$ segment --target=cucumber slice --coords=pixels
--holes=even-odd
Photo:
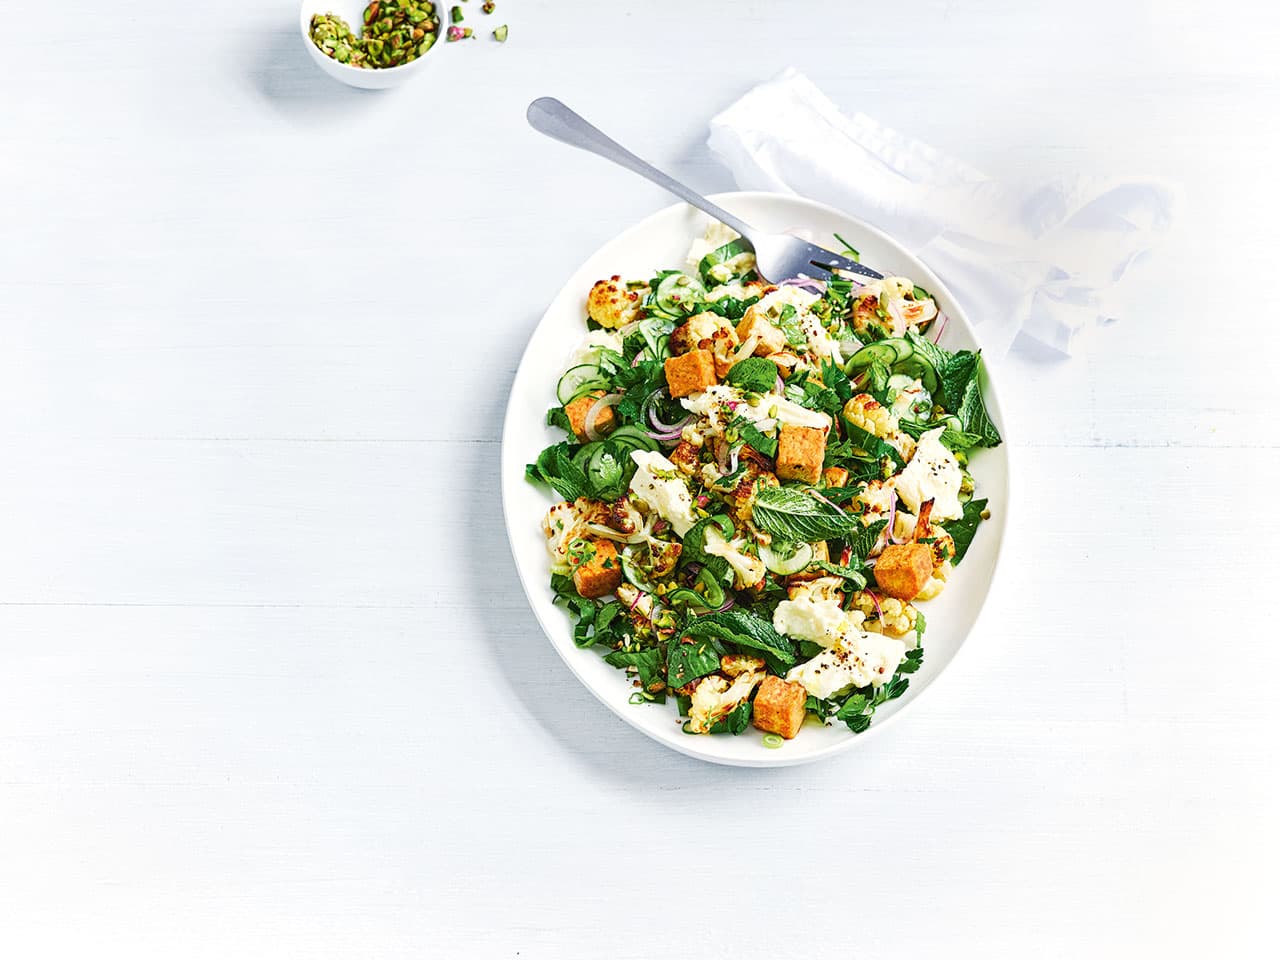
[[[571,461],[574,465],[585,472],[588,461],[592,456],[602,445],[602,441],[593,441],[585,444],[572,456]]]
[[[610,436],[610,440],[614,443],[629,450],[644,450],[655,451],[659,449],[658,442],[648,435],[640,428],[634,425],[626,425],[615,430]]]
[[[612,487],[621,481],[625,468],[614,453],[609,449],[608,445],[600,443],[589,457],[584,471],[588,480],[590,490],[602,490]]]
[[[562,405],[566,405],[581,396],[593,390],[609,388],[609,383],[600,367],[594,364],[581,364],[571,368],[562,375],[557,386],[557,399]]]
[[[655,589],[654,585],[644,577],[643,573],[639,570],[630,554],[624,551],[621,557],[622,572],[628,581],[641,590],[650,593],[654,593]]]
[[[900,362],[893,367],[895,373],[899,373],[914,379],[919,379],[931,397],[938,392],[939,377],[932,363],[920,354],[916,354]]]
[[[682,273],[676,272],[668,275],[661,280],[655,292],[655,305],[666,314],[676,316],[692,314],[701,303],[705,302],[706,290],[700,280]]]
[[[766,546],[761,545],[758,549],[760,558],[770,572],[781,575],[790,575],[803,571],[814,560],[814,548],[809,544],[803,543],[797,545],[794,553],[788,555],[773,550]]]
[[[701,595],[686,587],[679,587],[664,595],[663,600],[671,605],[688,605],[700,607],[708,607],[708,601]]]
[[[903,338],[889,338],[866,345],[853,354],[846,365],[845,374],[851,377],[871,365],[872,362],[877,360],[892,368],[895,364],[900,363],[913,356],[914,350],[910,342]]]

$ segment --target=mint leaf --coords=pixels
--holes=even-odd
[[[775,457],[777,448],[777,441],[761,432],[752,422],[743,418],[736,418],[728,425],[737,429],[740,439],[756,451],[768,457]]]
[[[779,369],[773,362],[762,357],[749,357],[734,364],[729,370],[725,378],[727,383],[740,389],[757,393],[768,393],[776,383]]]
[[[819,501],[809,493],[796,487],[777,487],[763,486],[758,489],[752,507],[752,520],[759,529],[784,541],[795,543],[841,538],[855,529],[860,523],[856,517],[830,504]]]
[[[692,619],[686,626],[684,634],[695,638],[706,638],[713,637],[738,647],[761,653],[773,673],[782,674],[797,662],[795,648],[789,639],[777,632],[769,621],[747,611],[735,609],[719,613],[714,613]]]
[[[942,526],[955,542],[956,552],[952,562],[957,566],[962,560],[973,540],[976,530],[982,519],[981,515],[988,503],[987,499],[967,501],[963,506],[961,519],[945,522]]]
[[[905,464],[905,459],[895,446],[846,420],[845,425],[847,439],[852,449],[855,458],[880,461],[886,458],[890,459],[897,465]]]
[[[535,463],[526,466],[526,478],[535,483],[544,483],[550,486],[566,500],[572,501],[586,494],[588,486],[586,477],[583,471],[573,463],[569,452],[571,445],[565,442],[545,448],[539,455]]]
[[[843,578],[851,583],[855,589],[863,589],[866,584],[866,579],[863,573],[851,567],[824,561],[814,561],[811,565],[833,575]]]
[[[776,324],[784,333],[789,344],[794,347],[802,347],[807,346],[808,340],[803,330],[795,306],[786,303],[781,309]]]
[[[616,668],[624,669],[628,667],[635,667],[643,689],[651,693],[659,692],[665,685],[665,664],[660,650],[655,648],[636,652],[612,651],[604,657],[605,662]]]
[[[744,700],[739,703],[724,717],[714,722],[708,731],[713,734],[727,732],[736,736],[740,734],[746,729],[750,722],[752,714],[752,703],[748,700]]]
[[[860,523],[857,531],[845,538],[850,547],[852,556],[858,558],[860,562],[865,562],[868,554],[878,541],[881,533],[887,524],[887,519],[875,521],[864,528]]]
[[[704,637],[687,641],[683,638],[668,645],[667,670],[667,682],[673,687],[679,687],[719,669],[720,653],[712,639]]]

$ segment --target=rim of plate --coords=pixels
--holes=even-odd
[[[1009,525],[1013,471],[1013,445],[1005,421],[998,388],[988,364],[984,364],[983,397],[1001,433],[1004,462],[1004,488],[996,539],[992,545],[992,569],[969,626],[951,656],[934,677],[887,714],[877,715],[868,729],[823,747],[792,754],[761,747],[758,756],[730,757],[708,753],[698,746],[710,738],[681,734],[682,739],[665,738],[642,723],[631,704],[618,702],[579,669],[579,657],[595,655],[593,650],[575,647],[570,636],[557,640],[564,627],[547,622],[535,599],[549,589],[544,582],[533,583],[516,549],[515,524],[530,522],[524,515],[515,515],[511,499],[519,484],[525,484],[524,463],[513,463],[511,436],[528,416],[528,410],[517,406],[518,386],[530,375],[528,362],[535,341],[574,278],[606,248],[620,244],[677,211],[695,209],[679,201],[655,211],[603,243],[573,270],[568,281],[560,287],[531,331],[511,385],[504,418],[500,458],[502,504],[509,549],[529,606],[545,637],[578,681],[622,721],[659,744],[695,759],[720,765],[758,768],[791,766],[815,762],[850,750],[879,733],[935,687],[981,625],[993,585],[997,582]],[[962,305],[944,282],[914,254],[886,232],[836,207],[796,195],[764,191],[731,191],[708,195],[709,199],[734,213],[738,203],[789,203],[854,223],[909,262],[914,273],[928,281],[929,289],[944,295],[954,309],[946,310],[952,323],[958,322],[977,344],[976,332]]]

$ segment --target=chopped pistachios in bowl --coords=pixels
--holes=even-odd
[[[439,36],[440,19],[431,0],[374,0],[364,9],[362,33],[357,37],[345,20],[332,13],[314,14],[310,26],[310,38],[322,52],[338,62],[357,68],[380,69],[401,66],[419,58],[431,48]]]

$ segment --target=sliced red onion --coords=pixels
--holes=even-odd
[[[944,313],[939,313],[938,318],[938,325],[937,330],[932,341],[936,346],[938,344],[950,318]]]
[[[775,393],[781,395],[783,392],[785,384],[780,373],[777,376],[775,384]]]
[[[884,303],[887,312],[892,316],[896,323],[904,329],[910,325],[903,314],[900,302],[894,298]]]
[[[588,440],[593,441],[598,441],[602,439],[601,435],[595,430],[595,424],[598,417],[603,410],[616,405],[622,400],[624,395],[620,393],[616,393],[603,396],[596,400],[588,410],[584,422],[584,431]]]
[[[715,440],[715,447],[714,451],[717,467],[722,475],[728,475],[730,471],[727,464],[728,458],[728,443],[722,439]]]
[[[867,595],[871,597],[877,614],[877,618],[883,630],[884,627],[884,619],[883,614],[879,600],[876,594],[872,591],[867,591]]]
[[[802,288],[818,295],[824,295],[827,286],[821,281],[812,278],[802,277],[798,277],[781,281],[778,286],[790,286]]]
[[[736,602],[733,596],[729,596],[721,606],[715,610],[718,613],[722,613],[734,607]]]
[[[692,415],[687,415],[677,423],[671,424],[661,421],[657,416],[655,408],[655,400],[664,392],[662,387],[650,394],[645,403],[648,413],[648,419],[655,429],[664,433],[677,432],[690,422]]]
[[[655,440],[665,442],[678,440],[681,436],[682,432],[682,428],[678,428],[674,430],[661,432],[649,430],[645,431],[646,435]]]
[[[729,453],[727,475],[731,475],[738,469],[739,463],[739,450],[736,448],[731,448]]]
[[[633,612],[641,599],[648,595],[642,591],[638,591],[636,596],[628,608],[628,612]]]

